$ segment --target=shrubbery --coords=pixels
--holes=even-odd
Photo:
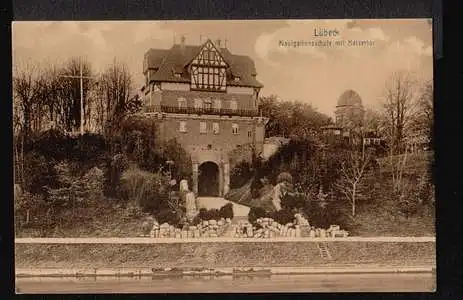
[[[25,190],[33,194],[39,194],[46,195],[47,187],[52,188],[58,187],[58,175],[54,167],[54,163],[42,155],[36,152],[31,152],[26,155],[24,172],[25,178]]]
[[[225,218],[230,218],[231,220],[234,216],[233,211],[233,204],[231,203],[227,203],[219,209],[211,209],[207,210],[206,208],[202,208],[200,209],[198,214],[194,219],[192,222],[194,226],[195,225],[199,224],[201,220],[219,220],[222,218],[227,219]]]
[[[230,175],[230,188],[234,189],[235,188],[239,188],[246,184],[252,177],[254,174],[252,170],[251,165],[249,162],[243,160],[239,163],[231,170]]]
[[[155,213],[159,212],[162,208],[167,206],[167,201],[169,197],[168,190],[169,180],[167,176],[159,172],[157,173],[153,173],[141,170],[135,167],[132,167],[125,171],[124,171],[121,177],[121,191],[125,200],[133,202],[139,205],[143,210]]]

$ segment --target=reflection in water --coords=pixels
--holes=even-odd
[[[151,293],[226,292],[431,292],[435,286],[435,277],[430,273],[417,273],[415,274],[376,274],[312,275],[283,275],[261,276],[213,276],[153,277],[117,278],[111,277],[63,279],[55,278],[16,278],[16,285],[20,293],[118,293],[122,292],[129,293]]]

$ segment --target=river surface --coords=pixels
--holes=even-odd
[[[113,277],[91,278],[68,278],[64,279],[54,278],[16,278],[16,293],[23,293],[209,293],[229,293],[276,292],[431,292],[435,290],[436,284],[435,276],[431,273],[411,273],[403,274],[390,274],[334,274],[312,275],[273,275],[269,276],[241,277],[224,276],[218,277],[203,277],[163,278],[142,277],[137,279],[123,278],[117,279]]]

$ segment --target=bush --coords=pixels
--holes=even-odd
[[[120,188],[121,183],[120,180],[123,172],[129,168],[130,164],[128,159],[125,154],[117,154],[109,160],[108,165],[105,176],[104,192],[106,196],[114,197],[119,198],[122,196],[122,192]]]
[[[304,208],[307,207],[307,202],[309,201],[304,194],[296,193],[286,193],[288,194],[284,194],[281,198],[281,205],[282,209],[286,209],[290,211],[295,210],[293,209],[299,210]]]
[[[262,182],[262,178],[254,177],[250,187],[251,193],[251,197],[254,199],[258,198],[260,195],[260,191],[264,186],[264,184]]]
[[[283,225],[287,224],[288,223],[293,222],[295,218],[295,214],[292,210],[288,209],[282,209],[278,211],[277,211],[272,214],[272,218],[277,222]]]
[[[264,208],[260,207],[251,207],[249,212],[248,215],[248,221],[252,224],[253,224],[257,221],[256,220],[260,218],[267,217],[268,215]]]
[[[225,218],[230,218],[231,220],[234,216],[233,209],[233,204],[231,203],[227,203],[219,209],[212,209],[208,210],[204,208],[201,208],[196,218],[193,222],[195,224],[199,223],[200,220],[219,220],[222,218],[227,219]]]
[[[293,182],[293,178],[291,174],[287,172],[281,172],[277,177],[277,183],[281,183],[283,182],[292,184]]]
[[[234,189],[235,188],[239,188],[246,184],[252,177],[253,176],[253,172],[251,166],[252,165],[248,162],[243,160],[239,163],[235,165],[235,167],[231,170],[230,175],[230,188]]]
[[[231,203],[227,203],[229,204],[226,204],[222,207],[219,210],[219,216],[222,218],[228,218],[233,219],[234,215],[233,210],[233,204]]]
[[[163,164],[168,160],[175,161],[171,168],[172,174],[172,178],[177,179],[178,182],[182,179],[187,179],[191,178],[192,172],[192,164],[190,156],[182,146],[176,139],[172,139],[165,142],[164,141],[162,155],[163,160]]]
[[[182,218],[181,217],[177,212],[170,209],[163,209],[161,210],[155,214],[156,219],[160,224],[167,223],[176,227],[180,227]]]
[[[140,206],[143,210],[147,211],[156,212],[162,207],[167,207],[166,203],[168,199],[168,179],[163,173],[152,173],[144,171],[134,167],[125,170],[121,177],[121,189],[127,201],[132,201]]]
[[[59,185],[57,173],[55,169],[52,161],[48,160],[42,155],[36,152],[31,152],[26,155],[25,162],[25,190],[33,194],[39,194],[46,195],[47,190],[46,187],[55,188]]]
[[[106,152],[106,142],[105,137],[99,134],[87,133],[82,136],[70,136],[57,129],[50,129],[40,134],[38,137],[34,138],[27,144],[26,149],[27,152],[34,151],[42,155],[49,160],[54,160],[58,161],[69,160],[77,162],[84,165],[95,164],[95,162],[101,160]]]

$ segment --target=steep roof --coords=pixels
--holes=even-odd
[[[346,90],[339,98],[337,104],[337,106],[348,106],[361,105],[362,103],[361,97],[360,97],[358,93],[352,90]]]
[[[201,51],[203,45],[183,45],[175,44],[169,49],[149,49],[144,56],[147,61],[144,72],[148,69],[156,71],[150,75],[149,81],[163,81],[185,83],[191,83],[191,78],[188,73],[188,65]],[[254,62],[250,57],[246,56],[232,54],[227,48],[217,48],[222,57],[229,66],[228,72],[232,74],[232,77],[239,77],[238,81],[231,77],[227,82],[227,85],[232,86],[263,87],[261,83],[257,81],[255,77],[257,74]],[[181,77],[175,77],[175,73],[181,73]]]

